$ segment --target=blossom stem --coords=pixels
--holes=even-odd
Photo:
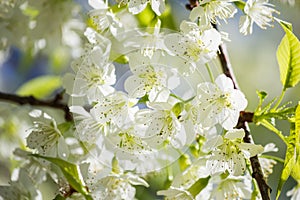
[[[261,155],[260,157],[262,158],[271,159],[281,163],[284,164],[284,159],[274,156],[270,155]]]
[[[32,96],[20,96],[13,94],[11,94],[0,92],[0,100],[12,102],[22,105],[28,104],[34,106],[40,106],[49,107],[57,109],[63,110],[65,114],[65,117],[66,121],[72,121],[73,119],[72,115],[69,109],[68,105],[61,102],[62,96],[62,94],[57,94],[54,99],[50,100],[39,100]]]
[[[172,93],[171,92],[170,96],[175,98],[179,100],[184,103],[188,103],[189,102],[195,98],[195,96],[192,97],[186,100],[185,100],[178,96]]]
[[[213,74],[208,63],[205,63],[206,68],[207,70],[212,83],[214,83],[214,79]]]

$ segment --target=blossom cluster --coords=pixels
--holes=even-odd
[[[42,182],[46,177],[45,169],[51,171],[51,162],[42,159],[46,157],[57,158],[67,161],[73,161],[79,166],[83,181],[90,196],[96,199],[134,199],[136,194],[136,186],[150,187],[146,175],[151,172],[156,172],[174,165],[185,166],[175,176],[169,188],[164,188],[156,193],[170,199],[250,199],[253,189],[249,167],[249,158],[268,152],[277,150],[273,144],[263,146],[244,142],[245,130],[236,128],[241,111],[246,109],[248,102],[243,93],[234,87],[232,80],[224,74],[211,74],[210,64],[216,60],[221,45],[228,39],[214,25],[221,25],[222,21],[226,21],[237,13],[237,8],[242,8],[243,14],[240,19],[240,32],[245,35],[253,32],[253,23],[264,29],[269,26],[274,18],[272,14],[277,12],[267,0],[249,0],[236,6],[236,1],[228,0],[207,0],[199,1],[199,5],[191,10],[189,18],[181,22],[178,32],[163,29],[159,16],[163,14],[166,7],[165,0],[119,0],[114,8],[102,0],[88,0],[92,9],[88,13],[88,23],[83,35],[85,42],[78,57],[71,64],[72,71],[65,74],[63,78],[63,86],[71,98],[69,104],[74,117],[74,127],[65,123],[59,123],[51,115],[39,110],[35,110],[29,114],[33,119],[34,125],[26,139],[28,150],[42,157],[31,157],[24,151],[16,151],[16,155],[30,160],[31,171],[19,170],[18,175],[19,182],[12,181],[11,187],[0,187],[4,199],[15,194],[17,199],[22,195],[32,198],[39,196],[39,190],[30,187],[26,192],[20,187],[25,182],[31,182],[36,179]],[[86,198],[83,194],[73,193],[68,184],[60,184],[68,181],[58,178],[62,175],[53,170],[49,176],[60,186],[60,193],[69,199]],[[139,21],[135,16],[146,9],[151,10],[155,16],[153,27],[143,28],[138,27]],[[0,17],[16,8],[21,12],[20,8],[29,9],[29,4],[20,7],[16,2],[9,4],[0,4],[1,11]],[[260,158],[265,164],[264,172],[270,173],[276,161]],[[31,29],[44,30],[37,18],[36,25]],[[200,181],[203,187],[195,191],[194,186]],[[192,158],[190,163],[183,159],[183,155]],[[211,76],[207,76],[202,72],[206,68]],[[46,13],[38,13],[41,17]],[[190,152],[193,146],[196,150]],[[124,23],[123,18],[129,20]]]
[[[71,1],[50,1],[44,0],[40,1],[28,0],[4,0],[0,2],[0,52],[5,51],[13,46],[19,48],[25,52],[36,54],[40,52],[51,56],[57,52],[60,52],[71,57],[77,56],[81,43],[80,36],[76,33],[83,30],[85,25],[78,17],[80,9],[80,7]]]

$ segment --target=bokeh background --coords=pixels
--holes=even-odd
[[[222,23],[221,30],[227,32],[231,41],[226,43],[230,59],[236,78],[241,89],[247,97],[249,103],[247,109],[248,111],[252,111],[256,108],[258,101],[256,90],[262,90],[268,93],[267,101],[275,97],[280,95],[282,86],[279,77],[279,70],[276,58],[276,51],[279,44],[284,33],[280,26],[274,21],[274,26],[262,31],[255,24],[253,34],[248,36],[244,36],[238,32],[238,23],[240,12],[234,19],[230,19],[227,23]],[[44,52],[32,56],[16,47],[11,47],[8,51],[3,51],[0,55],[0,92],[14,93],[26,82],[34,78],[44,75],[52,75],[59,76],[69,70],[71,57],[64,48],[57,48],[56,53],[50,55]],[[0,185],[7,183],[9,179],[11,170],[18,162],[12,159],[12,150],[19,145],[24,145],[24,140],[30,127],[30,121],[27,117],[27,112],[30,108],[26,106],[21,107],[16,105],[0,102]],[[293,7],[278,0],[269,1],[274,4],[281,14],[276,17],[292,23],[295,35],[300,39],[300,4],[299,0],[294,0],[297,2]],[[274,143],[279,147],[279,151],[275,155],[284,158],[285,152],[285,144],[273,133],[262,127],[250,124],[252,135],[255,143],[264,145],[270,142]],[[178,27],[181,20],[188,18],[189,12],[185,8],[186,0],[168,0],[171,5],[174,18],[171,23]],[[268,181],[274,191],[272,193],[272,199],[275,199],[275,192],[283,165],[279,163],[274,167],[274,173],[269,177]],[[294,88],[288,90],[283,102],[292,101],[295,105],[300,99],[300,84]],[[284,134],[288,134],[289,128],[289,124],[278,120],[277,124],[279,128]],[[86,0],[77,0],[78,6],[84,13],[90,9]],[[295,180],[289,179],[287,184],[283,187],[283,193],[292,188],[295,184]],[[81,20],[86,20],[84,15],[80,14],[75,17]],[[160,183],[157,176],[152,190]],[[288,199],[283,194],[280,199]],[[149,196],[151,200],[151,190]]]

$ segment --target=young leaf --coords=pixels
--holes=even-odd
[[[281,81],[283,85],[283,90],[285,90],[290,87],[294,87],[300,80],[300,43],[298,39],[287,26],[281,24],[283,28],[286,33],[278,47],[277,54],[276,53],[278,63],[279,65]]]
[[[295,131],[296,149],[296,154],[297,159],[296,164],[293,169],[292,171],[292,175],[295,180],[300,180],[300,156],[299,158],[300,152],[300,101],[296,109],[295,118]]]
[[[285,158],[284,165],[279,183],[278,185],[276,199],[278,199],[280,195],[282,188],[284,184],[291,174],[294,167],[296,163],[297,152],[296,149],[298,148],[297,145],[297,140],[296,136],[295,123],[291,123],[291,126],[290,135],[287,139],[287,148]]]
[[[24,84],[17,90],[17,94],[23,96],[27,96],[31,95],[37,98],[43,98],[48,96],[61,86],[61,80],[60,76],[54,76],[48,75],[46,76],[41,76],[33,79],[29,81]]]
[[[284,164],[279,183],[278,183],[276,199],[278,199],[280,195],[281,191],[283,185],[289,177],[295,164],[296,164],[296,159],[295,142],[295,138],[293,137],[295,133],[295,130],[291,130],[291,135],[288,139],[288,144],[285,156]]]
[[[58,158],[42,156],[37,154],[31,154],[32,156],[44,159],[58,166],[61,170],[71,187],[76,191],[84,195],[86,199],[87,200],[92,200],[92,198],[88,193],[87,189],[82,178],[80,170],[78,166],[74,164]]]

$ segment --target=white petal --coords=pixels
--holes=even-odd
[[[165,9],[165,4],[164,0],[151,0],[151,5],[152,9],[157,15],[161,15],[164,11]]]
[[[202,6],[198,6],[194,8],[193,8],[191,12],[189,17],[191,21],[196,21],[198,17],[200,17],[202,14],[203,13],[205,12]]]
[[[245,35],[252,34],[252,30],[253,22],[249,16],[245,15],[240,17],[239,26],[239,31],[243,34]]]
[[[149,185],[145,180],[141,178],[136,175],[130,174],[126,174],[127,177],[129,181],[132,185],[142,185],[146,187],[149,187]]]
[[[175,34],[170,34],[165,37],[164,42],[165,46],[172,52],[178,55],[182,55],[185,51],[186,50],[186,46],[183,46],[183,44],[179,42],[182,40],[182,35],[181,35],[177,33],[173,33]]]
[[[135,15],[136,14],[140,13],[142,11],[146,8],[148,2],[146,1],[148,0],[130,0],[129,4],[128,2],[128,6],[129,12],[130,12]]]
[[[125,80],[124,87],[130,97],[137,98],[143,97],[146,93],[144,82],[144,81],[136,76],[130,76]]]
[[[90,117],[90,115],[83,107],[79,106],[71,106],[70,108],[70,112],[85,116],[86,117]]]
[[[220,75],[216,78],[215,82],[222,91],[229,91],[235,88],[234,87],[232,80],[224,74],[222,74]]]
[[[62,137],[61,136],[58,140],[57,149],[57,153],[60,158],[67,159],[69,155],[69,149],[66,143],[64,138]]]
[[[268,144],[264,146],[264,153],[269,152],[278,152],[278,149],[274,143],[268,143]]]
[[[239,143],[239,148],[250,153],[248,155],[246,154],[247,156],[252,157],[254,156],[262,153],[264,149],[263,146],[259,145],[257,145],[249,143],[241,143],[240,145]]]
[[[169,100],[170,93],[171,93],[169,89],[165,88],[164,88],[158,92],[156,96],[153,100],[151,100],[153,99],[149,97],[149,100],[154,102],[167,102],[168,98]]]
[[[223,140],[222,136],[218,135],[210,139],[206,142],[205,143],[203,146],[203,148],[212,150],[213,149],[223,144]]]
[[[73,93],[73,88],[75,79],[75,75],[70,73],[66,73],[63,77],[62,82],[63,87],[66,89],[66,93],[68,93],[70,95],[74,94]]]
[[[95,9],[106,9],[107,7],[107,6],[104,2],[103,0],[88,0],[89,5]]]
[[[223,109],[220,114],[216,116],[218,120],[218,121],[222,126],[224,129],[228,130],[232,129],[237,125],[239,117],[239,111],[232,110],[228,109]]]
[[[231,140],[240,139],[242,139],[245,135],[245,133],[243,129],[231,129],[233,130],[229,130],[224,137]]]

